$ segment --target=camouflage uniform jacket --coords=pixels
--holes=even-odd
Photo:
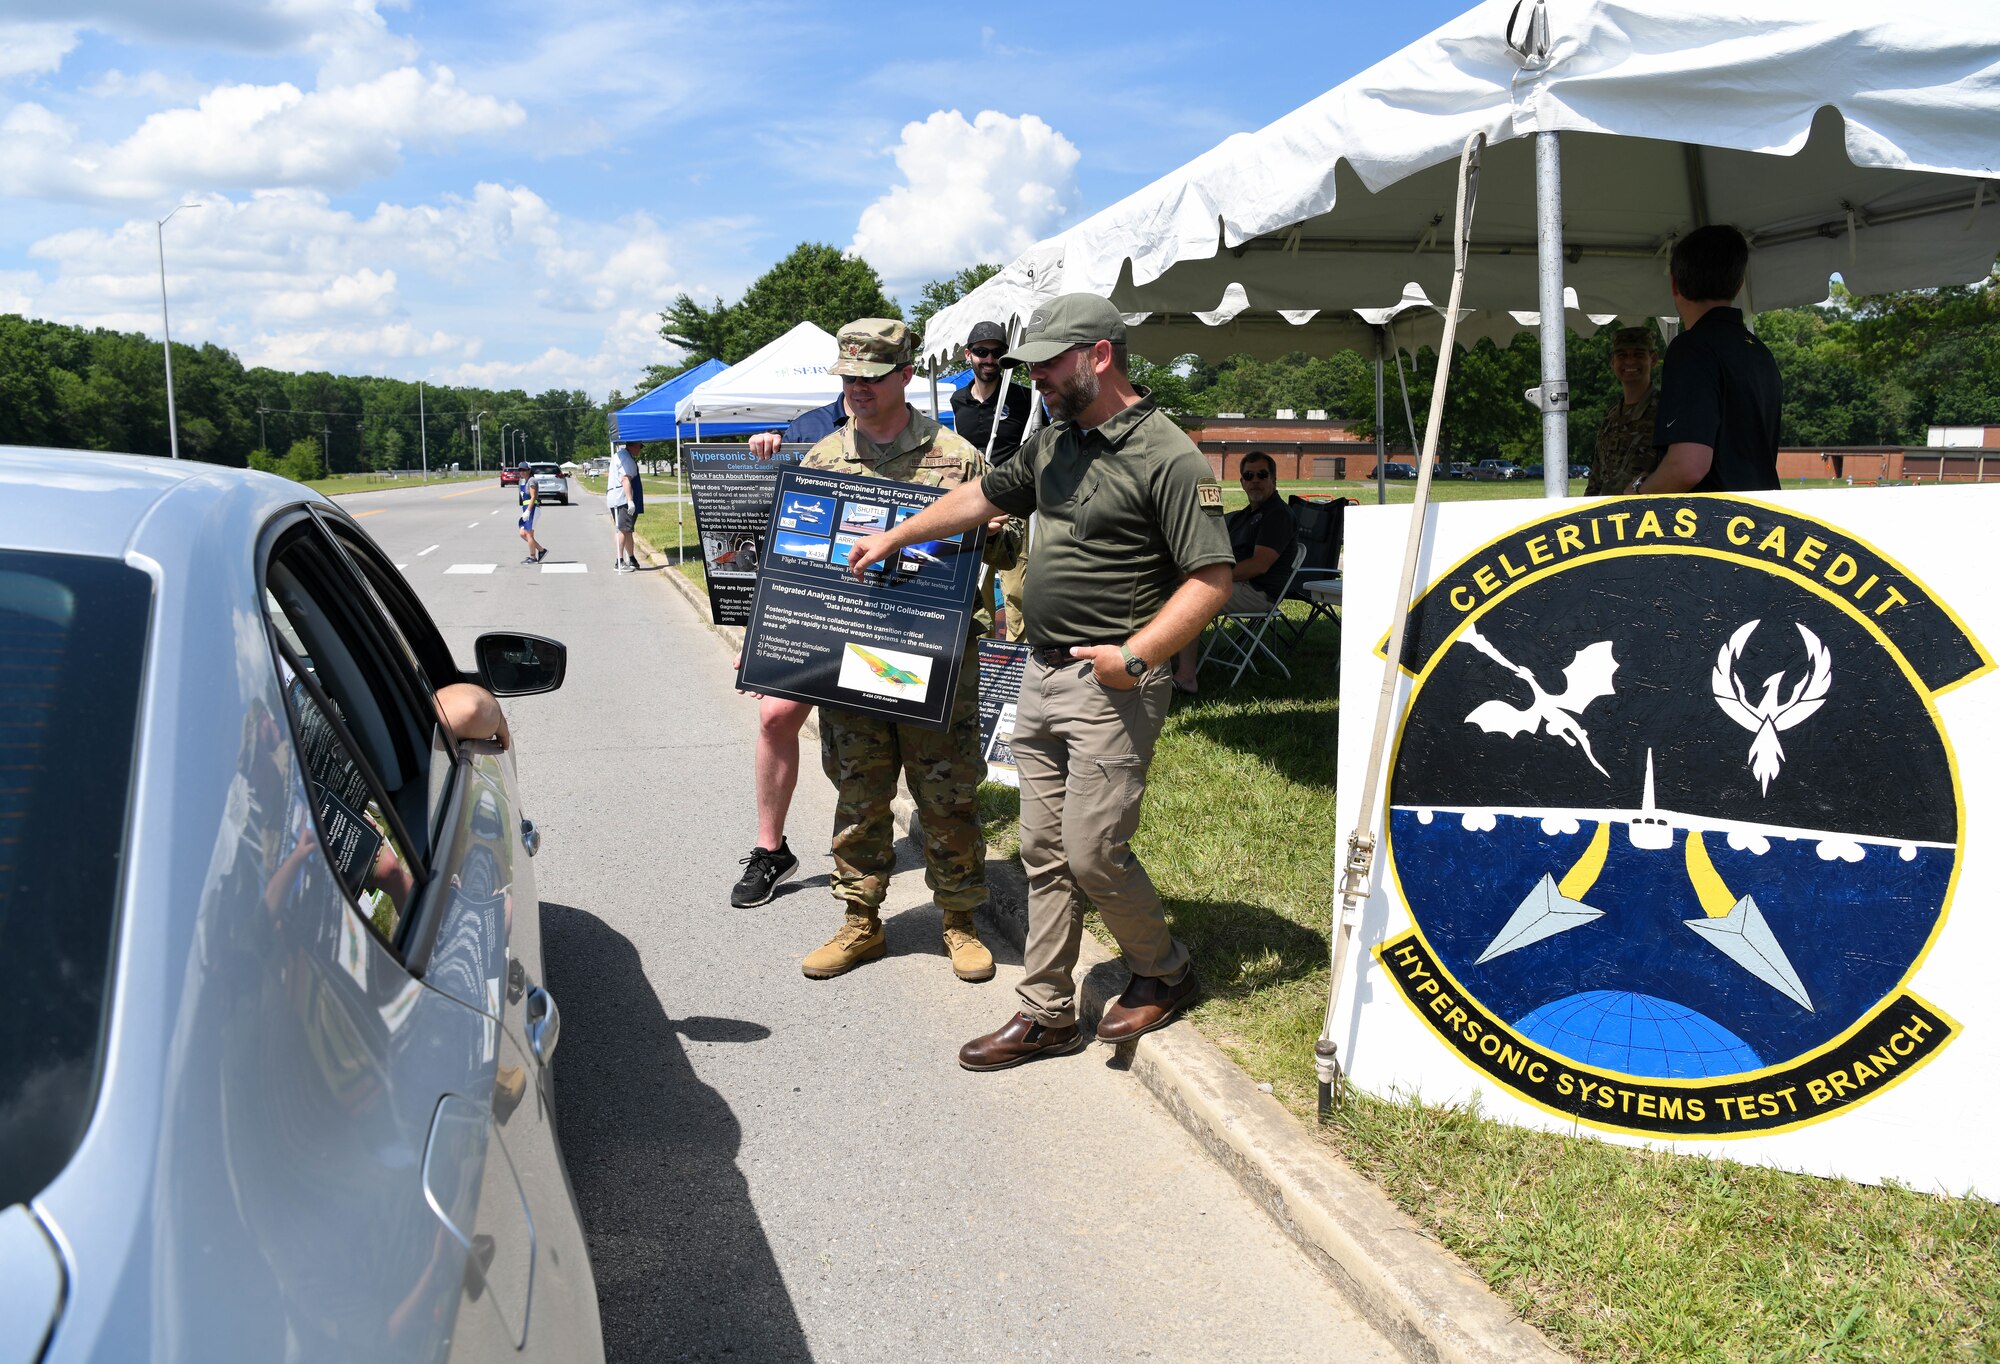
[[[800,467],[848,475],[889,479],[948,489],[980,478],[988,469],[981,451],[930,417],[909,406],[909,423],[886,448],[871,440],[850,420],[814,445],[801,460]],[[1020,560],[1026,540],[1026,521],[1014,516],[999,535],[988,535],[983,562],[996,569],[1012,568]],[[977,635],[988,633],[992,626],[991,589],[981,590],[975,611]]]
[[[1655,383],[1636,409],[1626,409],[1621,393],[1616,403],[1607,413],[1599,430],[1586,495],[1617,495],[1627,492],[1634,480],[1650,473],[1658,461],[1653,437],[1660,390]]]

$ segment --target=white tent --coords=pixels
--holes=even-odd
[[[837,340],[812,322],[802,322],[745,359],[699,385],[681,398],[674,411],[678,422],[766,422],[779,426],[806,412],[832,402],[841,392],[841,380],[829,372],[837,357]],[[909,402],[923,412],[934,413],[932,390],[914,381],[907,392]]]
[[[1468,134],[1486,134],[1465,306],[1491,319],[1572,299],[1590,314],[1638,319],[1665,310],[1665,257],[1680,234],[1709,221],[1738,225],[1754,247],[1745,302],[1751,309],[1819,302],[1835,271],[1858,293],[1982,279],[2000,248],[2000,208],[1984,210],[2000,151],[2000,8],[1970,0],[1945,0],[1901,10],[1842,0],[1490,0],[1258,132],[1238,135],[1030,252],[1033,280],[1016,271],[1013,285],[1103,293],[1130,315],[1218,313],[1231,286],[1262,317],[1394,307],[1412,284],[1431,299],[1445,298],[1451,276],[1450,232],[1457,156]],[[1543,332],[1548,480],[1556,493],[1566,452],[1564,352],[1552,327]],[[935,319],[927,350],[953,344]]]

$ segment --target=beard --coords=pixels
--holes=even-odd
[[[1043,395],[1055,419],[1059,421],[1074,421],[1098,399],[1100,384],[1093,370],[1086,364],[1078,364],[1067,377],[1055,386],[1045,389]]]

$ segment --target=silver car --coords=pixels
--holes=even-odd
[[[437,720],[433,689],[473,680],[504,696],[559,686],[563,647],[520,634],[482,637],[476,674],[462,674],[417,598],[352,520],[324,498],[276,477],[192,463],[58,451],[0,450],[0,935],[9,965],[9,1025],[0,1074],[0,1361],[602,1360],[592,1269],[553,1127],[549,1065],[560,1017],[542,982],[532,827],[520,815],[512,755],[493,742],[456,744]]]
[[[562,472],[559,465],[551,463],[539,463],[528,466],[538,497],[544,503],[556,502],[569,505],[569,480]]]

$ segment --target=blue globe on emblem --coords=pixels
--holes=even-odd
[[[1759,1069],[1763,1063],[1754,1050],[1722,1025],[1687,1007],[1646,995],[1622,991],[1589,991],[1541,1005],[1512,1025],[1528,1040],[1579,1063],[1634,1076],[1680,1079],[1719,1077]]]

